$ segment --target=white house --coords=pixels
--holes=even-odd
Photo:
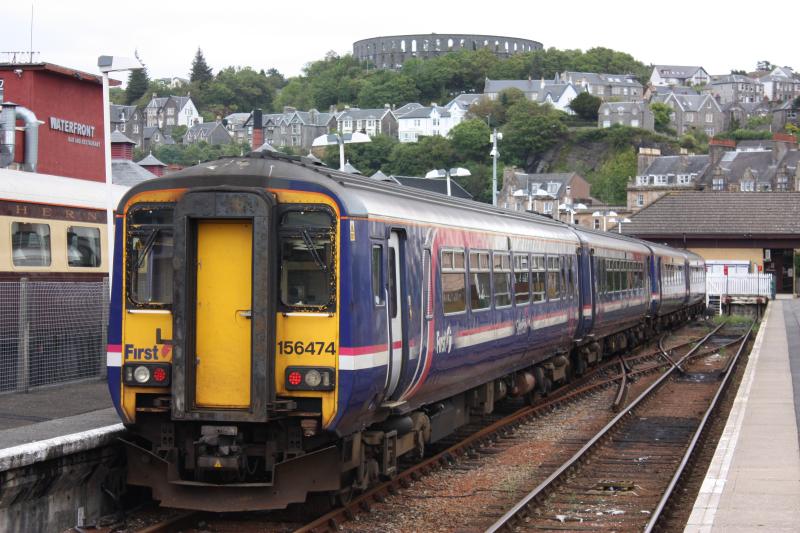
[[[522,91],[527,99],[541,104],[546,103],[550,104],[555,108],[570,114],[574,114],[568,105],[581,91],[572,83],[564,83],[546,80],[493,80],[486,78],[483,95],[491,100],[496,100],[502,91],[513,88]]]
[[[449,111],[454,121],[454,125],[458,124],[463,121],[471,105],[479,101],[484,96],[480,94],[466,94],[466,93],[458,96],[444,106],[447,111]]]
[[[145,126],[150,127],[157,127],[164,128],[168,130],[175,126],[186,126],[190,129],[193,125],[202,123],[203,119],[192,100],[190,96],[178,96],[158,97],[154,96],[145,108]]]
[[[650,84],[657,86],[684,85],[701,85],[708,84],[712,79],[702,66],[657,65],[655,65],[650,78]]]
[[[453,118],[450,112],[443,108],[434,104],[430,107],[423,107],[412,111],[404,115],[398,119],[398,136],[401,143],[416,142],[420,136],[447,136],[449,132],[455,125]]]

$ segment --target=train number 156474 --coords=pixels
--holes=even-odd
[[[321,355],[325,354],[336,355],[334,342],[310,341],[306,342],[302,341],[291,341],[287,340],[277,342],[279,355]]]

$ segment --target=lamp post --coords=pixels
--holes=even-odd
[[[492,142],[492,149],[489,153],[493,160],[492,183],[492,192],[493,206],[497,207],[497,160],[499,156],[499,151],[497,147],[497,142],[503,138],[502,132],[497,132],[496,127],[490,137],[490,142]]]
[[[107,235],[109,264],[109,290],[111,290],[113,277],[114,231],[114,220],[113,187],[110,138],[110,118],[109,73],[137,70],[144,68],[142,64],[136,59],[103,55],[98,57],[98,67],[102,75],[103,111],[104,151],[106,196]]]
[[[312,147],[326,146],[331,145],[338,145],[339,149],[339,170],[344,172],[345,163],[344,144],[357,143],[364,143],[371,142],[371,138],[366,134],[359,132],[339,134],[341,133],[324,134],[315,138],[312,143]]]
[[[446,178],[447,191],[447,195],[451,197],[451,182],[450,180],[451,176],[463,177],[467,176],[471,176],[471,172],[467,168],[457,167],[458,168],[442,169],[434,169],[425,174],[425,178],[429,179],[442,178],[442,177]]]

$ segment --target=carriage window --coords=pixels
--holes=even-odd
[[[284,306],[305,310],[331,309],[335,302],[334,239],[333,217],[325,207],[303,209],[294,209],[283,214],[280,225],[280,287],[281,301]],[[390,251],[390,261],[393,259]]]
[[[50,230],[49,224],[12,222],[11,226],[12,240],[12,250],[13,264],[17,266],[38,267],[49,266],[51,263]]]
[[[491,292],[490,281],[491,275],[489,267],[489,252],[470,252],[469,256],[470,284],[470,302],[472,310],[480,310],[489,308],[491,304]]]
[[[532,293],[534,303],[535,302],[544,301],[546,288],[545,281],[546,272],[545,271],[545,257],[540,255],[535,255],[531,257]]]
[[[516,304],[527,304],[530,300],[530,277],[528,256],[518,254],[514,256],[514,296]]]
[[[383,268],[382,245],[373,245],[372,248],[371,264],[372,268],[371,272],[372,282],[372,292],[374,300],[374,304],[377,306],[381,306],[385,304],[385,295],[382,282],[383,278]]]
[[[511,305],[511,278],[510,255],[506,253],[501,253],[493,252],[493,273],[494,291],[495,307],[506,307]]]
[[[73,226],[67,228],[68,263],[70,267],[99,267],[101,263],[101,251],[100,230],[97,228]]]
[[[441,253],[441,274],[442,296],[443,309],[445,314],[459,313],[466,311],[466,272],[465,267],[464,252],[460,250],[443,250]]]
[[[567,260],[567,280],[568,294],[571,299],[575,294],[575,279],[573,271],[573,257],[568,255]]]
[[[173,245],[173,207],[152,206],[134,207],[129,214],[127,223],[128,239],[127,264],[128,280],[127,289],[129,301],[136,306],[147,307],[162,307],[172,303],[172,290],[173,272],[172,267]]]
[[[561,258],[556,256],[547,256],[547,288],[548,300],[557,299],[561,297],[562,288],[561,281],[562,283],[563,272],[561,272]]]

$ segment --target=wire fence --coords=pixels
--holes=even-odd
[[[32,282],[24,279],[18,282],[0,282],[0,392],[25,391],[34,388],[82,379],[103,377],[105,373],[106,326],[108,321],[108,282]]]

